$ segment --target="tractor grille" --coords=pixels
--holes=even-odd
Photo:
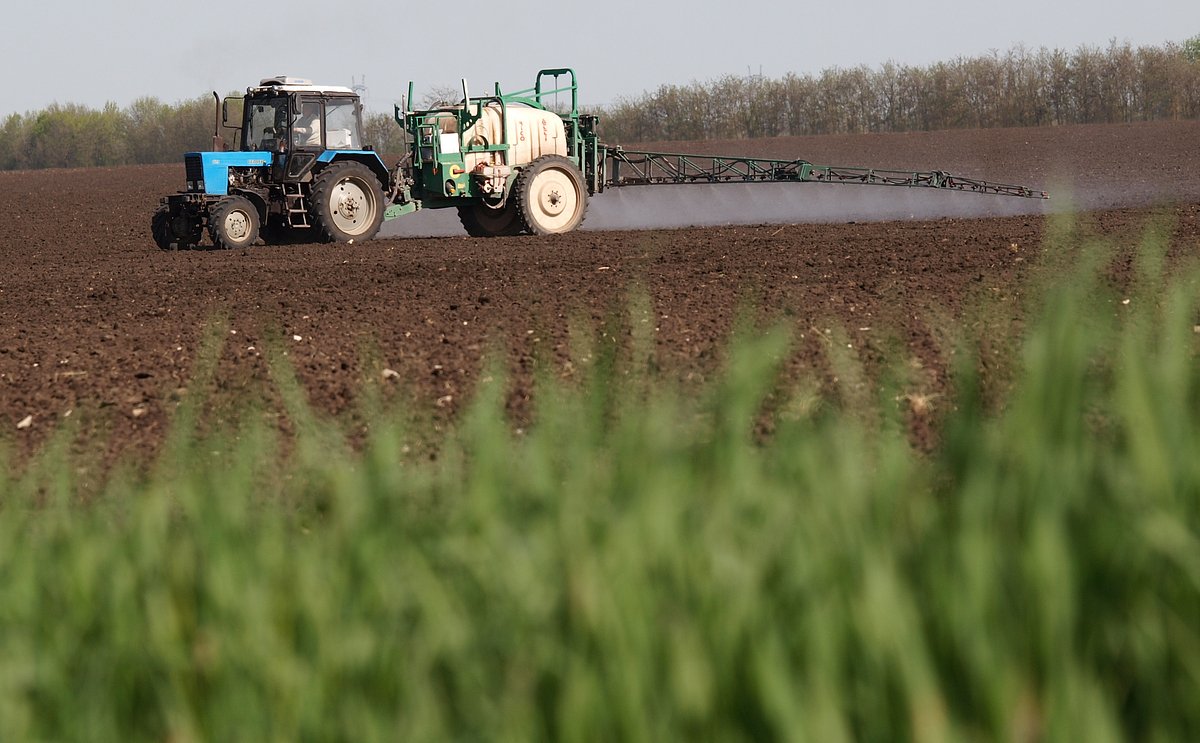
[[[203,192],[205,189],[202,159],[199,154],[190,154],[185,156],[185,167],[187,186],[187,191],[198,191]]]

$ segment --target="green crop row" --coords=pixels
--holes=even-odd
[[[1047,287],[1022,336],[1015,384],[996,413],[983,401],[969,341],[959,351],[952,398],[941,400],[941,444],[930,454],[915,453],[906,438],[899,389],[886,389],[854,411],[837,404],[780,404],[767,436],[751,435],[790,341],[784,332],[738,334],[722,378],[696,397],[621,359],[581,347],[582,384],[543,383],[534,426],[516,432],[503,415],[504,383],[494,374],[432,460],[404,453],[414,432],[389,415],[374,421],[366,448],[356,452],[311,413],[285,367],[276,374],[297,435],[285,443],[250,415],[234,440],[201,440],[191,431],[200,400],[184,404],[173,436],[146,474],[115,474],[100,494],[81,505],[65,446],[52,445],[20,474],[0,475],[0,736],[5,740],[431,740],[921,740],[1187,740],[1200,730],[1200,456],[1199,271],[1177,265],[1163,275],[1163,245],[1151,238],[1140,249],[1137,281],[1115,295],[1102,279],[1106,250],[1086,245],[1048,245],[1080,254],[1077,267]]]

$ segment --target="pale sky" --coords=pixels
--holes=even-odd
[[[685,83],[752,71],[772,78],[864,64],[874,67],[888,61],[916,65],[1023,45],[1073,49],[1081,45],[1106,46],[1110,39],[1140,45],[1156,45],[1200,35],[1200,0],[869,0],[823,3],[750,0],[606,0],[590,3],[486,3],[473,0],[436,4],[293,0],[278,2],[226,2],[35,0],[9,3],[1,14],[6,95],[0,101],[0,115],[39,109],[55,101],[100,107],[110,100],[123,107],[144,94],[172,103],[214,91],[239,91],[265,77],[284,74],[310,78],[319,84],[344,85],[365,77],[368,107],[388,111],[415,79],[419,98],[428,86],[456,84],[465,76],[474,95],[499,82],[506,91],[529,87],[538,68],[575,67],[584,105],[608,104],[623,96],[635,97],[666,83]]]

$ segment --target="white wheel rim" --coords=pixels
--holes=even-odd
[[[558,168],[548,168],[535,176],[531,189],[531,207],[532,217],[542,229],[552,232],[561,231],[567,228],[573,221],[580,203],[580,196],[575,182],[566,171]]]
[[[238,210],[234,210],[227,214],[224,220],[224,233],[231,241],[240,242],[246,239],[250,231],[250,221],[248,216],[245,212]]]
[[[346,179],[336,184],[331,193],[329,206],[334,225],[342,232],[349,235],[358,235],[368,230],[372,224],[376,208],[372,191],[362,186],[356,179]]]

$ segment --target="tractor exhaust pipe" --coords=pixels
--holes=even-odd
[[[222,122],[221,100],[219,94],[215,91],[212,92],[215,100],[213,138],[212,143],[213,151],[225,151],[225,142],[223,137],[220,133]]]

